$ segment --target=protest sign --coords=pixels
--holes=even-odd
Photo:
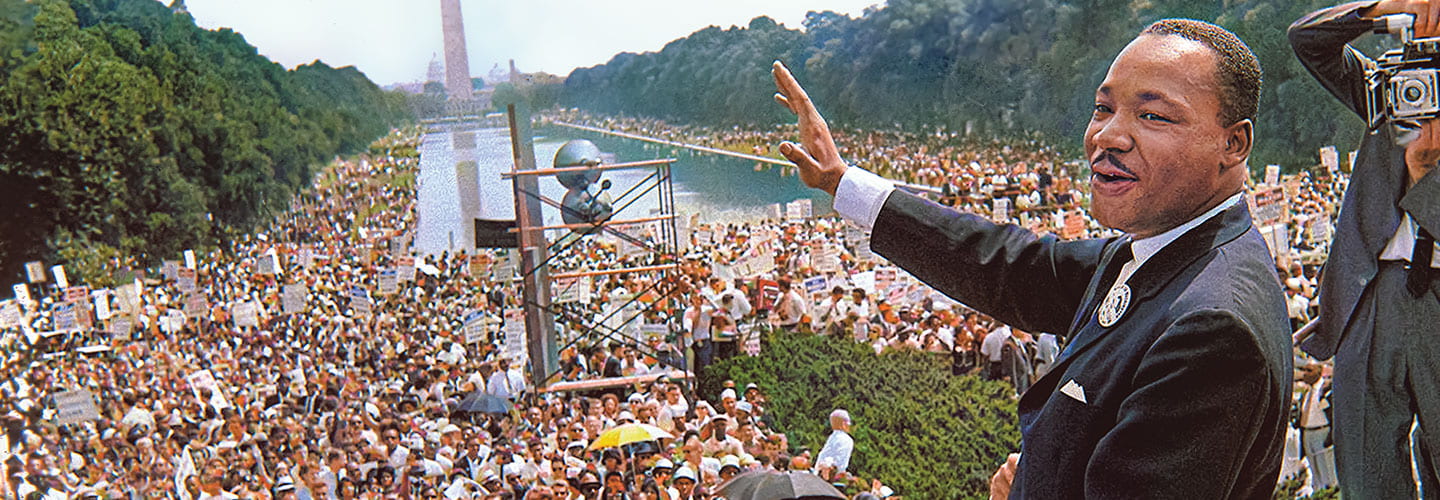
[[[1319,153],[1321,163],[1328,173],[1336,171],[1339,167],[1338,151],[1336,147],[1332,145],[1320,148]]]
[[[282,294],[282,312],[289,314],[295,314],[303,312],[308,296],[308,289],[304,283],[293,283],[284,286]]]
[[[205,316],[208,310],[208,304],[205,296],[201,293],[193,293],[186,297],[184,308],[184,314],[191,318],[199,318]]]
[[[252,301],[246,301],[236,305],[233,314],[236,326],[247,326],[256,327],[259,325],[258,318],[258,308],[256,303]]]
[[[181,268],[176,270],[176,276],[177,286],[180,291],[188,293],[195,291],[197,284],[197,271],[193,268]]]
[[[465,316],[464,323],[465,343],[472,344],[486,340],[491,329],[499,321],[479,311],[475,311]]]
[[[81,301],[87,299],[90,291],[88,287],[84,286],[77,286],[73,287],[69,287],[64,289],[64,300],[71,302]]]
[[[11,286],[16,300],[23,304],[29,304],[33,302],[29,293],[28,286],[22,283],[23,284],[16,284]]]
[[[60,425],[67,425],[101,418],[98,409],[95,403],[93,394],[86,390],[77,389],[57,393],[53,395],[56,405],[55,424]]]
[[[526,342],[526,333],[523,309],[517,308],[509,308],[504,311],[504,323],[503,330],[505,334],[502,351],[502,355],[515,359],[521,358],[525,354]]]
[[[1061,235],[1063,239],[1069,240],[1081,238],[1084,235],[1086,226],[1083,214],[1078,210],[1066,212],[1064,218],[1064,224]]]
[[[1322,213],[1310,221],[1308,238],[1311,243],[1321,243],[1330,240],[1332,228],[1331,221],[1329,215]]]
[[[279,274],[279,265],[277,256],[273,253],[269,253],[259,257],[256,262],[256,273],[263,275],[272,275]]]
[[[352,314],[359,315],[370,315],[373,308],[373,302],[366,289],[357,285],[350,288],[348,293]]]
[[[1278,224],[1282,222],[1286,212],[1286,202],[1282,186],[1272,186],[1256,189],[1252,196],[1253,201],[1252,212],[1258,225],[1265,226]]]
[[[1011,203],[1009,198],[1000,197],[993,200],[993,221],[1000,223],[1008,222],[1010,218],[1010,211]]]
[[[188,249],[183,252],[183,255],[185,268],[192,269],[192,270],[197,269],[197,262],[195,254],[193,250]]]
[[[25,267],[27,278],[27,282],[32,283],[41,283],[47,281],[43,264],[39,261],[26,262]]]
[[[395,269],[384,269],[378,275],[378,285],[379,293],[383,295],[390,295],[395,293],[398,288],[399,272]],[[410,272],[413,276],[413,265]]]
[[[178,276],[177,272],[180,267],[179,261],[171,260],[166,260],[162,262],[161,271],[162,274],[166,280],[175,280]]]
[[[826,288],[827,280],[823,277],[817,277],[806,278],[802,283],[807,294],[813,297],[822,295],[826,293]]]
[[[1272,165],[1266,165],[1264,180],[1264,184],[1273,186],[1279,184],[1280,174],[1281,169],[1279,165]]]
[[[807,219],[811,218],[813,214],[813,207],[812,200],[808,199],[801,199],[790,202],[785,205],[785,214],[787,222],[792,223],[800,223]]]
[[[56,286],[60,288],[67,288],[70,286],[64,269],[62,265],[56,265],[51,267],[51,272],[55,279]]]
[[[112,313],[109,300],[110,290],[106,289],[102,289],[91,293],[96,319],[103,321],[107,320],[111,317]]]
[[[396,259],[397,267],[395,272],[397,280],[401,282],[409,281],[413,282],[415,280],[416,266],[415,257],[403,257]]]
[[[591,299],[593,281],[590,276],[579,277],[555,278],[553,286],[552,301],[557,304],[578,302],[589,303]]]
[[[114,340],[129,340],[133,326],[130,318],[125,316],[116,316],[110,321],[109,328],[109,332]]]
[[[56,304],[52,311],[52,318],[54,322],[54,327],[56,331],[64,331],[73,330],[78,328],[78,312],[75,303],[66,301]]]
[[[22,317],[19,304],[17,300],[7,300],[0,303],[0,329],[6,329],[20,326],[22,321]]]

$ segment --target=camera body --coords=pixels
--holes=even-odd
[[[1375,20],[1375,33],[1398,35],[1401,40],[1401,47],[1385,52],[1366,73],[1367,89],[1366,95],[1367,127],[1373,130],[1386,121],[1416,121],[1440,116],[1440,37],[1414,39],[1413,14],[1398,14],[1383,17]]]

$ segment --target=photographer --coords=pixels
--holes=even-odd
[[[1439,431],[1425,428],[1440,419],[1440,373],[1436,369],[1440,349],[1430,338],[1440,321],[1440,303],[1436,294],[1433,234],[1440,234],[1440,178],[1430,174],[1440,156],[1440,126],[1421,113],[1403,121],[1384,118],[1362,141],[1343,203],[1319,290],[1320,308],[1317,332],[1300,343],[1304,350],[1319,359],[1335,358],[1333,389],[1333,424],[1340,489],[1345,498],[1412,498],[1418,496],[1412,478],[1412,455],[1425,496],[1432,496],[1440,485],[1433,453],[1440,448]],[[1347,43],[1374,29],[1374,19],[1391,14],[1413,14],[1414,38],[1423,39],[1440,34],[1440,2],[1390,0],[1347,4],[1313,13],[1290,26],[1289,37],[1299,59],[1326,89],[1357,114],[1370,119],[1368,100],[1391,97],[1369,93],[1366,78],[1380,66]],[[1392,110],[1414,112],[1404,104],[1435,100],[1433,79],[1426,91],[1406,96]],[[1411,429],[1418,414],[1421,425],[1413,455]]]

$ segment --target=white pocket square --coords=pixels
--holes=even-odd
[[[1088,404],[1083,388],[1072,379],[1071,378],[1060,390],[1060,392],[1084,404]]]

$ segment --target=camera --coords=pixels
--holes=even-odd
[[[1368,129],[1373,130],[1386,121],[1397,122],[1421,120],[1440,116],[1440,76],[1440,37],[1414,39],[1414,16],[1410,14],[1394,14],[1374,20],[1374,31],[1378,34],[1390,34],[1399,36],[1402,47],[1388,51],[1376,60],[1375,66],[1366,71],[1366,119]]]

